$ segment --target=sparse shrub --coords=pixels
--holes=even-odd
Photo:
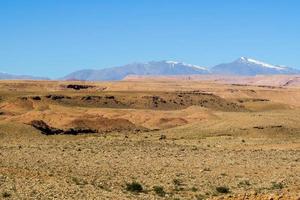
[[[220,193],[224,193],[222,194],[229,193],[230,192],[229,188],[225,186],[218,186],[220,187],[216,187],[216,191]]]
[[[284,185],[282,183],[272,182],[272,187],[270,188],[275,190],[276,189],[283,189],[284,187]]]
[[[164,197],[166,194],[166,192],[165,192],[163,187],[161,186],[154,186],[153,189],[158,196]]]
[[[199,190],[195,187],[193,187],[192,186],[191,191],[196,192]]]
[[[196,200],[205,200],[206,198],[204,195],[200,194],[199,194],[195,196]]]
[[[247,187],[251,185],[249,181],[247,180],[242,180],[244,181],[240,181],[238,184],[238,187]]]
[[[166,135],[161,135],[159,139],[160,140],[165,140],[167,138]]]
[[[12,196],[11,195],[10,193],[5,191],[5,192],[2,193],[2,197],[4,198],[8,198]]]
[[[126,183],[126,190],[131,192],[138,193],[142,192],[143,191],[143,187],[140,183],[133,181],[135,182],[130,183]]]
[[[173,179],[173,183],[175,187],[176,192],[177,191],[181,191],[185,189],[184,188],[180,186],[184,185],[183,184],[182,180],[178,179]]]
[[[211,171],[211,169],[207,167],[202,170],[204,171],[208,171],[206,172]]]
[[[77,185],[86,185],[87,183],[87,181],[81,179],[76,177],[72,177],[72,181]]]
[[[173,179],[173,184],[176,186],[181,186],[182,185],[182,181],[179,179]]]

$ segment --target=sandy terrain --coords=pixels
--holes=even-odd
[[[209,81],[218,83],[235,84],[240,84],[268,86],[275,86],[279,87],[281,86],[286,87],[284,86],[293,87],[300,87],[300,75],[268,75],[246,76],[234,76],[226,75],[228,76],[216,75],[185,75],[163,76],[146,76],[130,75],[126,77],[125,76],[125,80],[132,81],[150,80],[154,81],[167,80],[176,81],[180,80],[191,81]]]
[[[159,79],[155,80],[142,78],[115,82],[69,82],[47,81],[0,81],[0,199],[168,199],[172,200],[185,199],[300,199],[300,89],[292,83],[285,85],[273,84],[223,83],[211,80]]]

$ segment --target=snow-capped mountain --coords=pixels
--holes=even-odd
[[[49,80],[48,78],[42,77],[38,77],[27,75],[19,75],[9,74],[4,72],[0,72],[0,80]]]
[[[92,81],[111,80],[121,80],[129,75],[151,75],[153,76],[158,75],[162,76],[173,75],[181,75],[204,74],[231,75],[244,76],[266,75],[279,74],[300,74],[299,70],[277,65],[273,65],[253,59],[244,57],[240,57],[240,58],[233,62],[225,64],[221,64],[209,69],[200,66],[174,61],[153,61],[145,63],[134,63],[118,67],[109,68],[97,70],[83,70],[74,72],[62,78],[64,80],[88,80]]]
[[[274,65],[263,62],[254,59],[243,57],[241,57],[235,61],[230,63],[222,64],[216,66],[211,69],[211,72],[215,74],[228,75],[239,75],[248,76],[261,75],[282,74],[295,74],[300,73],[300,71],[295,69],[289,68],[284,66]]]
[[[108,68],[104,69],[96,70],[83,70],[74,72],[62,78],[64,80],[88,80],[92,81],[105,80],[120,80],[124,78],[129,75],[180,75],[203,74],[208,74],[210,73],[207,68],[195,65],[187,64],[182,62],[170,61],[152,61],[145,63],[134,63],[119,67]]]
[[[153,61],[145,63],[136,63],[128,64],[123,66],[101,69],[97,70],[91,69],[82,70],[74,72],[60,79],[61,80],[77,80],[96,81],[100,81],[121,80],[130,75],[146,75],[157,76],[180,75],[197,75],[201,74],[222,75],[250,76],[261,75],[290,74],[300,74],[300,70],[278,65],[274,65],[253,59],[244,57],[240,57],[240,58],[230,63],[220,64],[210,69],[201,66],[189,64],[183,62],[173,61]],[[0,72],[0,80],[6,79],[25,80],[48,80],[48,78],[31,76],[23,75],[16,75]]]

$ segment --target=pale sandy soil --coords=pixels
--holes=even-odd
[[[5,81],[0,83],[0,199],[178,199],[300,199],[300,90],[294,87],[276,88],[252,86],[228,85],[202,81],[149,81],[132,81],[93,83],[74,83],[93,85],[94,88],[79,91],[65,88],[68,82]],[[97,129],[99,133],[76,135],[53,135],[47,136],[28,124],[33,120],[42,120],[52,127],[61,129],[76,128],[80,120],[80,126]],[[140,193],[128,191],[126,184],[136,181],[144,188]],[[46,98],[48,94],[65,97],[61,99]],[[163,187],[163,192],[154,192],[157,186]],[[229,189],[223,193],[218,187]]]

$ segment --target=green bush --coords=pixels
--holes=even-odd
[[[221,187],[216,187],[216,191],[220,193],[229,193],[230,192],[229,188],[224,186],[219,186]]]
[[[131,192],[138,193],[143,192],[143,187],[140,183],[133,181],[135,182],[130,183],[126,183],[126,190]]]
[[[3,198],[7,198],[11,197],[11,194],[7,192],[3,192],[2,195]]]
[[[76,177],[72,177],[72,181],[77,185],[82,185],[80,186],[88,184],[88,182],[82,179]]]
[[[182,181],[179,179],[173,179],[173,184],[176,186],[181,186],[182,185]]]
[[[166,192],[165,192],[163,187],[161,186],[154,186],[153,189],[158,196],[164,197],[166,194]]]
[[[272,182],[272,187],[270,188],[275,190],[276,189],[283,189],[284,187],[285,186],[281,183]]]
[[[247,180],[242,180],[244,181],[240,181],[238,184],[238,187],[247,187],[251,185],[249,181]]]

